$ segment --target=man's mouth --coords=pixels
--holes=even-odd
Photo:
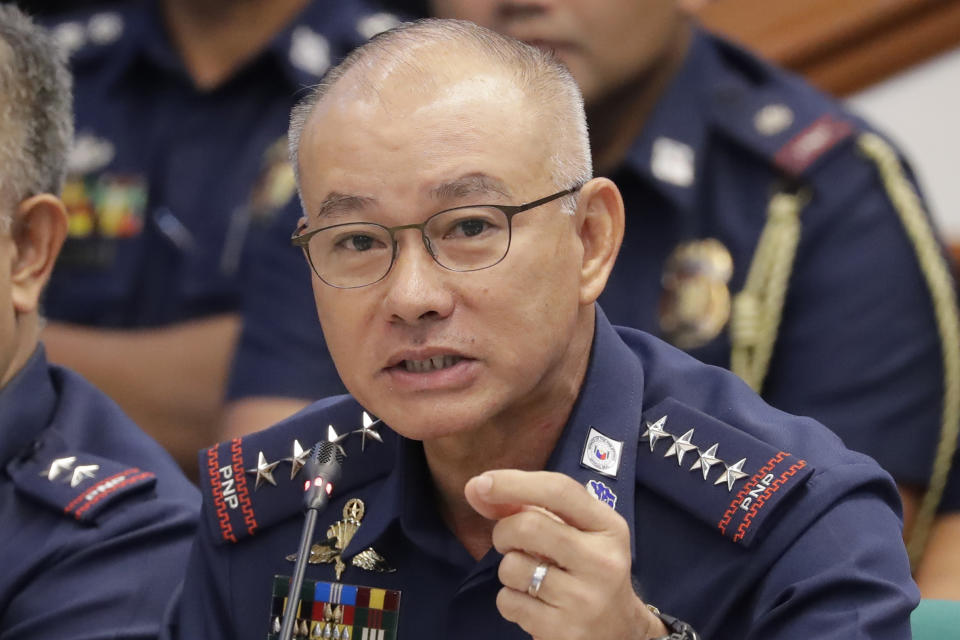
[[[399,364],[408,372],[417,373],[426,373],[445,369],[453,366],[463,359],[461,356],[453,355],[440,355],[421,360],[414,360],[406,359]]]

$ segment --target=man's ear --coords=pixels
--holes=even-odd
[[[602,293],[622,243],[624,232],[624,206],[621,194],[613,182],[606,178],[594,178],[582,187],[578,203],[577,218],[578,231],[583,247],[583,260],[581,268],[580,303],[584,305],[593,303]]]
[[[48,194],[40,194],[22,201],[17,210],[11,232],[17,250],[11,273],[12,298],[16,311],[22,314],[34,311],[38,308],[41,294],[51,274],[55,260],[66,237],[68,220],[64,204],[55,196]]]

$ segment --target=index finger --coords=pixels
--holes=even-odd
[[[620,518],[617,513],[591,496],[584,486],[564,474],[544,471],[532,472],[509,469],[486,471],[471,479],[465,487],[465,496],[475,510],[488,519],[499,520],[531,506],[542,508],[559,517],[566,523],[582,531],[603,531],[610,528],[614,518]]]

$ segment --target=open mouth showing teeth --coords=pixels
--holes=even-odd
[[[463,359],[460,356],[448,355],[432,357],[424,360],[404,360],[402,363],[403,368],[408,372],[423,373],[440,370],[451,367]]]

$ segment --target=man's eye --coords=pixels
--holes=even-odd
[[[454,235],[461,235],[465,237],[470,237],[477,236],[487,229],[489,225],[486,221],[479,219],[469,219],[458,222],[454,229]]]
[[[355,234],[343,238],[337,243],[340,247],[349,251],[354,251],[361,252],[373,249],[376,241],[372,236],[361,234]]]

